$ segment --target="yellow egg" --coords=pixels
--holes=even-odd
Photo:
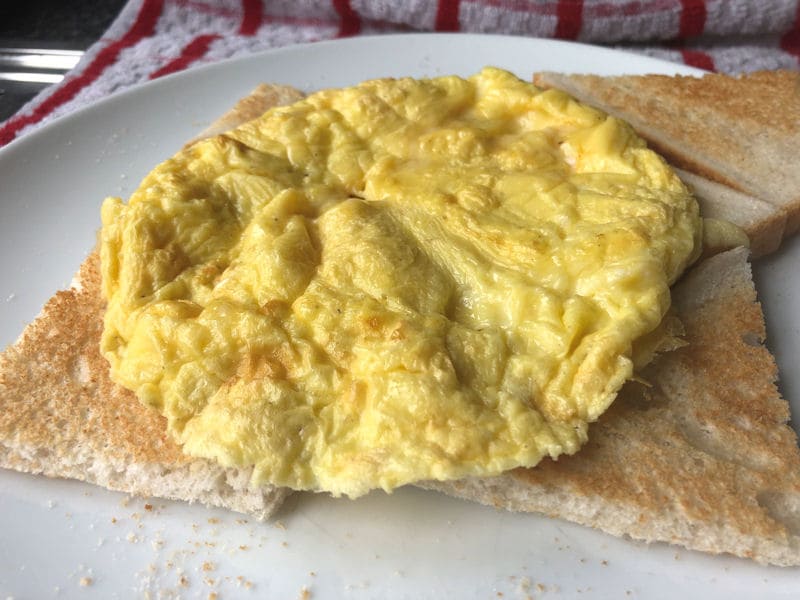
[[[112,197],[103,204],[101,243],[104,293],[108,302],[102,346],[114,380],[166,415],[169,430],[188,454],[239,466],[254,465],[254,481],[357,497],[373,488],[391,489],[417,480],[489,475],[577,451],[587,438],[587,424],[600,416],[632,373],[634,344],[657,331],[669,307],[669,286],[700,251],[701,223],[696,202],[672,171],[624,124],[555,91],[543,92],[502,70],[488,68],[470,78],[372,80],[352,88],[321,91],[291,106],[274,109],[229,133],[190,146],[152,170],[126,204]]]

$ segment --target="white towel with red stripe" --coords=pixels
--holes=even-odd
[[[86,53],[78,65],[61,82],[45,90],[0,126],[0,146],[56,117],[141,82],[198,65],[276,47],[348,36],[415,31],[456,31],[567,39],[612,46],[706,69],[730,73],[779,68],[800,69],[800,0],[320,0],[130,0],[106,33]]]

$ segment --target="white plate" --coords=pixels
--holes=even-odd
[[[357,501],[336,500],[320,495],[295,495],[279,515],[282,525],[242,522],[238,514],[155,500],[153,511],[144,510],[145,502],[77,482],[45,479],[0,471],[0,596],[31,597],[125,598],[133,595],[206,597],[213,591],[224,597],[298,597],[306,587],[312,597],[458,597],[471,598],[584,597],[713,598],[797,595],[796,571],[760,567],[750,562],[625,541],[572,524],[533,515],[515,515],[413,489],[372,494]],[[408,35],[353,39],[287,48],[200,68],[143,85],[61,119],[0,150],[0,307],[0,343],[10,343],[56,289],[65,286],[94,241],[99,205],[105,195],[128,195],[144,174],[261,81],[289,83],[306,90],[350,84],[376,76],[470,74],[487,64],[502,66],[527,79],[535,69],[598,73],[695,72],[685,67],[595,47],[532,39],[463,35]],[[797,356],[800,337],[792,309],[798,305],[800,279],[791,267],[800,250],[795,242],[774,257],[756,265],[757,281],[770,325],[771,344],[779,358]],[[782,363],[784,393],[796,399],[800,375]]]

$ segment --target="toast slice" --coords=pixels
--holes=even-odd
[[[424,487],[514,511],[540,512],[639,540],[667,542],[711,553],[728,553],[775,565],[800,565],[800,455],[794,430],[788,425],[789,407],[776,390],[777,367],[764,344],[765,326],[752,281],[746,250],[740,247],[715,256],[695,266],[673,290],[673,303],[685,327],[686,346],[660,356],[639,375],[645,383],[629,382],[607,412],[590,429],[589,442],[576,455],[546,460],[532,469],[518,469],[493,478],[477,478],[454,482],[425,482]]]
[[[233,129],[242,124],[258,117],[270,108],[294,103],[302,99],[305,95],[299,90],[290,86],[261,83],[251,93],[239,99],[233,107],[213,122],[196,137],[185,145],[190,145],[196,141],[211,137]]]
[[[786,211],[759,199],[724,185],[683,169],[672,167],[686,185],[692,190],[699,204],[701,214],[705,217],[727,221],[737,224],[747,235],[752,258],[756,258],[772,253],[779,248],[783,239],[786,225]]]
[[[773,219],[780,221],[782,211],[786,218],[785,234],[795,233],[800,227],[800,161],[797,150],[800,146],[800,73],[789,71],[766,71],[734,77],[720,74],[708,74],[702,77],[652,75],[605,77],[590,75],[567,75],[549,72],[535,73],[534,82],[541,87],[561,89],[580,100],[627,121],[659,152],[674,165],[707,180],[715,181],[744,194],[725,217],[740,225],[738,212],[762,210],[754,206],[760,202],[775,207]],[[760,253],[768,238],[757,237],[754,246]],[[740,223],[747,232],[757,232],[746,223]]]

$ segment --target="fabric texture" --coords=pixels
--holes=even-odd
[[[77,66],[61,82],[46,89],[0,126],[0,147],[59,116],[138,83],[198,65],[272,48],[341,37],[417,31],[454,31],[565,39],[614,47],[709,70],[735,74],[757,70],[800,69],[800,0],[328,0],[130,0],[104,35],[89,48]]]

